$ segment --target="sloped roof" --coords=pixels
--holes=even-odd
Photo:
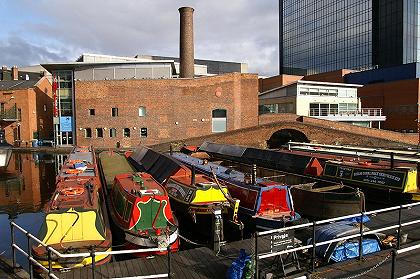
[[[37,84],[39,80],[14,80],[12,81],[0,81],[0,91],[5,90],[12,90],[25,89],[32,88]]]

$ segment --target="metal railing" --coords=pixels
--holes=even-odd
[[[336,108],[313,108],[315,109],[310,109],[310,116],[383,116],[382,112],[382,108],[366,108],[350,110],[344,110]]]
[[[420,244],[406,247],[402,249],[400,248],[401,232],[401,228],[420,223],[420,218],[410,221],[402,222],[402,210],[420,206],[420,202],[417,202],[404,205],[396,206],[344,216],[303,224],[271,230],[270,231],[256,232],[255,237],[254,257],[255,263],[255,278],[259,279],[259,261],[262,260],[294,252],[312,249],[311,258],[311,268],[310,272],[315,272],[316,254],[316,247],[356,238],[358,238],[359,254],[358,259],[362,261],[363,255],[362,242],[364,236],[375,234],[381,232],[397,229],[396,248],[392,249],[392,263],[391,278],[395,279],[395,271],[397,256],[398,255],[420,248]],[[312,228],[312,243],[279,251],[274,252],[258,253],[259,237],[282,233],[292,230],[304,228]],[[345,236],[329,240],[317,242],[316,239],[316,226],[344,220],[356,217],[360,217],[360,222],[358,222],[360,229],[358,233]],[[396,223],[388,226],[381,226],[380,228],[364,231],[363,217],[375,216],[382,213],[392,212],[398,211],[398,218]],[[420,274],[420,271],[419,271],[406,276],[414,276]],[[403,278],[412,278],[410,277],[400,277]]]
[[[91,262],[92,278],[95,278],[95,256],[102,255],[114,255],[138,253],[159,252],[163,252],[167,251],[167,273],[154,274],[141,276],[135,276],[140,279],[157,278],[171,278],[171,250],[169,245],[165,248],[136,249],[111,251],[95,252],[94,247],[92,247],[90,253],[82,253],[64,254],[59,252],[52,247],[46,244],[18,225],[14,222],[10,222],[11,234],[11,243],[13,268],[17,268],[16,257],[16,252],[19,252],[27,258],[29,266],[29,274],[31,279],[34,278],[33,273],[33,266],[37,267],[48,274],[49,278],[58,279],[58,277],[54,274],[54,270],[52,266],[53,261],[52,258],[53,254],[60,258],[64,258],[91,257],[92,263]],[[34,242],[42,246],[47,250],[48,256],[48,268],[39,263],[32,255],[32,243]],[[27,240],[28,250],[26,251],[15,243],[15,229],[26,235]]]

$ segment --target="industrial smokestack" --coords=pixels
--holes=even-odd
[[[193,15],[194,9],[190,7],[179,7],[180,19],[180,78],[194,78],[194,50],[193,27]]]

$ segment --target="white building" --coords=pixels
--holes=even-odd
[[[381,108],[363,108],[359,98],[357,96],[357,89],[363,85],[352,84],[321,82],[300,80],[289,84],[260,93],[259,98],[259,114],[272,113],[292,113],[303,116],[308,116],[327,120],[345,122],[360,126],[380,128],[382,122],[387,118],[383,116]]]

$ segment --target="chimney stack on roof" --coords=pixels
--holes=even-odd
[[[16,80],[20,79],[18,77],[18,70],[17,66],[13,66],[11,69],[11,72],[12,80]]]
[[[194,78],[194,50],[193,27],[193,15],[194,9],[190,7],[179,7],[180,19],[180,78]]]

